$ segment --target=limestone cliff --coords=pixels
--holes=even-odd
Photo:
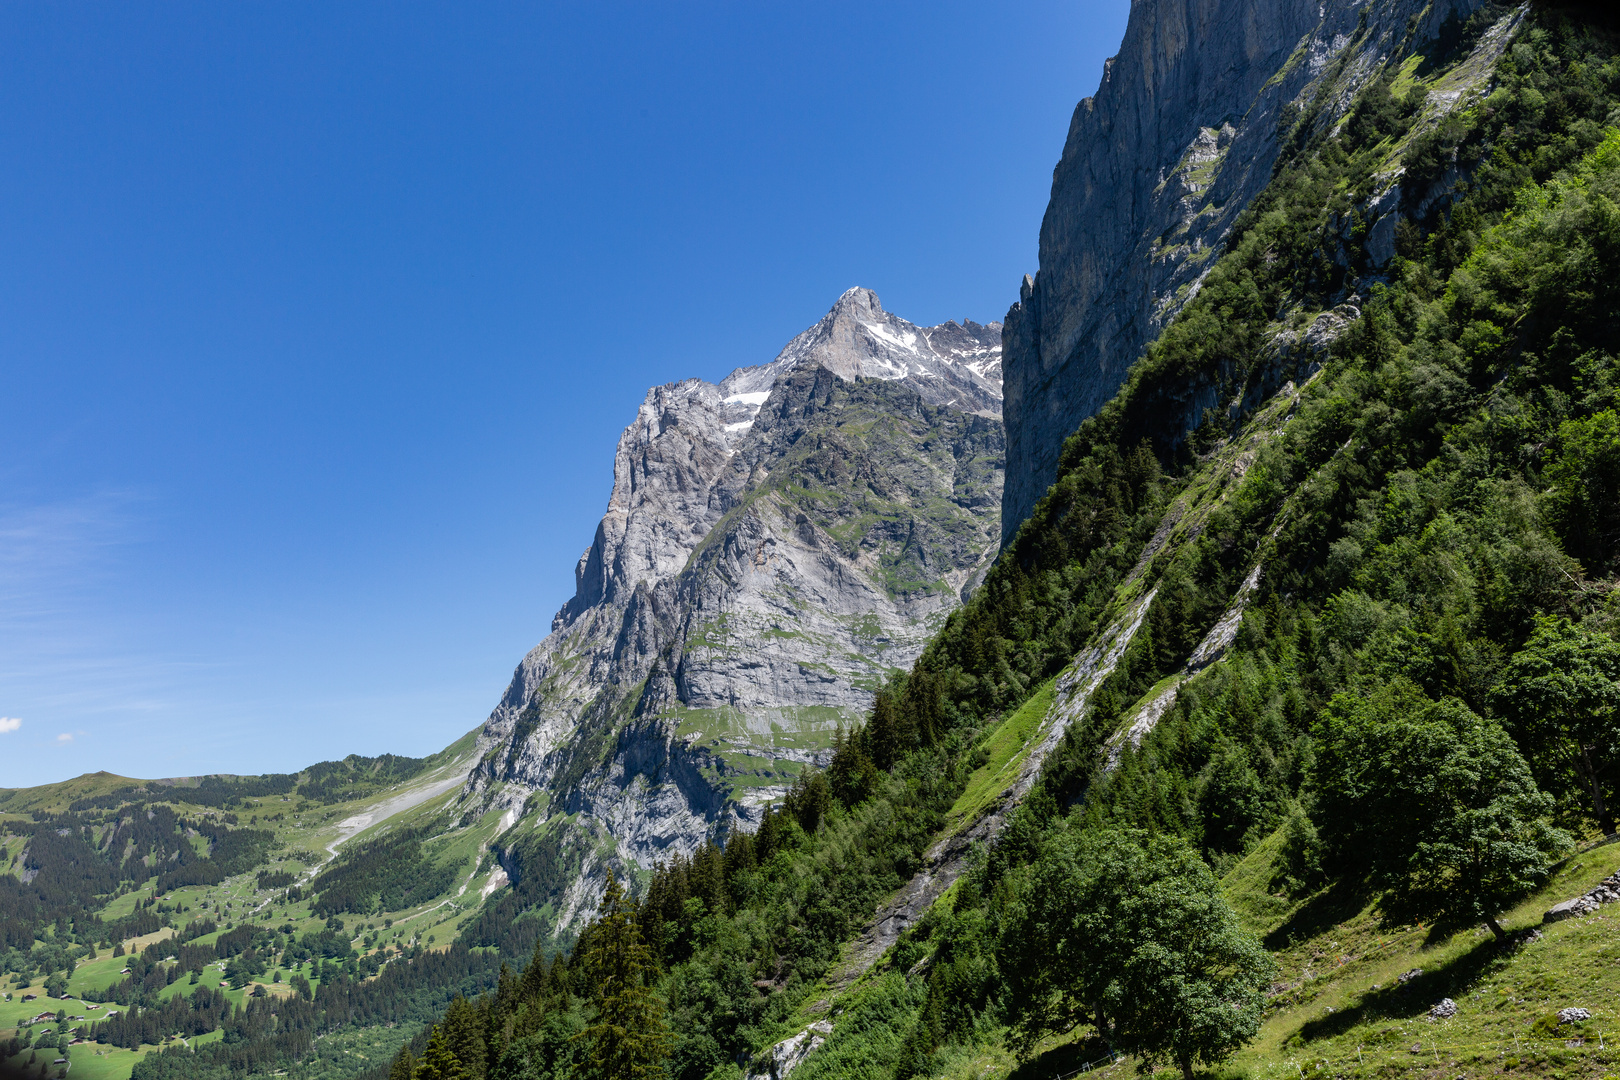
[[[853,289],[769,364],[737,370],[717,385],[694,380],[653,388],[619,441],[608,508],[576,570],[576,595],[555,615],[551,634],[524,659],[479,736],[480,762],[468,786],[469,809],[503,804],[515,812],[504,852],[514,879],[525,873],[517,840],[532,833],[566,835],[568,855],[549,860],[559,927],[591,902],[605,866],[646,867],[675,852],[687,853],[729,821],[756,819],[760,805],[784,792],[799,768],[823,758],[837,725],[857,722],[888,673],[910,665],[935,627],[982,575],[997,547],[1003,443],[999,418],[1000,326],[969,323],[922,328],[887,313],[869,290]]]
[[[1393,56],[1414,44],[1442,36],[1483,5],[1484,0],[1134,0],[1120,53],[1106,63],[1099,91],[1076,106],[1040,232],[1038,273],[1026,278],[1004,324],[1005,404],[1008,452],[1002,519],[1004,540],[1012,535],[1053,480],[1064,438],[1113,396],[1142,350],[1191,296],[1238,217],[1268,183],[1283,140],[1331,127],[1344,114],[1357,90]],[[1398,197],[1374,207],[1373,218],[1400,201]],[[1455,98],[1433,102],[1436,111],[1454,106]],[[1393,216],[1383,230],[1393,237]]]

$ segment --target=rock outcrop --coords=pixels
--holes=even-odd
[[[832,1033],[833,1025],[824,1020],[813,1023],[795,1035],[772,1046],[759,1063],[747,1072],[745,1080],[785,1080],[813,1053],[823,1045],[827,1037]]]
[[[718,385],[695,379],[652,389],[618,443],[609,506],[576,570],[576,595],[555,615],[551,634],[524,659],[478,738],[480,762],[468,783],[469,812],[500,805],[523,811],[504,848],[536,827],[568,829],[586,877],[598,882],[607,863],[648,867],[758,814],[807,764],[824,760],[836,728],[862,718],[877,686],[895,670],[910,666],[935,628],[981,578],[997,548],[1003,443],[999,419],[999,324],[953,323],[923,329],[885,312],[872,292],[855,288],[769,364],[735,371]],[[595,889],[567,887],[559,877],[557,906],[564,924],[593,902]],[[528,872],[523,857],[498,852],[515,882]]]
[[[1583,895],[1556,904],[1545,912],[1543,918],[1545,924],[1583,916],[1597,911],[1602,905],[1620,902],[1620,872],[1611,876]]]
[[[1002,519],[1004,540],[1013,534],[1054,479],[1064,439],[1117,392],[1134,360],[1195,292],[1238,217],[1267,184],[1284,142],[1303,124],[1306,132],[1333,125],[1349,107],[1356,91],[1399,51],[1434,37],[1483,6],[1484,0],[1137,0],[1119,54],[1106,63],[1099,90],[1074,111],[1040,234],[1038,274],[1026,277],[1003,331],[1008,455]],[[1367,212],[1375,241],[1392,241],[1401,193],[1384,190]],[[1431,110],[1442,113],[1467,96],[1464,88],[1434,97]]]

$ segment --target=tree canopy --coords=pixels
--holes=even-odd
[[[635,904],[610,872],[597,920],[589,930],[583,966],[594,992],[595,1017],[591,1025],[577,1036],[588,1048],[584,1074],[594,1080],[652,1080],[664,1076],[664,1062],[670,1053],[663,1003],[650,984],[655,976],[652,955],[641,935]]]
[[[1620,644],[1611,637],[1580,626],[1563,617],[1541,618],[1531,639],[1509,660],[1491,701],[1508,720],[1522,744],[1529,748],[1543,781],[1553,790],[1565,792],[1585,801],[1606,835],[1616,832],[1615,803],[1620,772]]]
[[[1257,1032],[1274,963],[1259,942],[1244,930],[1221,895],[1217,879],[1194,849],[1179,839],[1120,829],[1059,838],[1040,858],[1004,921],[998,949],[1017,1046],[1027,1054],[1040,1039],[1089,1022],[1114,1046],[1149,1062],[1172,1062],[1190,1079],[1195,1065],[1220,1063]]]
[[[1571,843],[1569,835],[1545,822],[1554,800],[1537,787],[1528,765],[1500,724],[1480,718],[1454,697],[1431,702],[1410,682],[1396,681],[1366,696],[1344,693],[1334,697],[1318,730],[1320,750],[1313,765],[1317,828],[1335,850],[1341,866],[1362,868],[1398,894],[1455,917],[1483,919],[1499,938],[1506,935],[1496,915],[1507,902],[1544,879],[1550,859]]]

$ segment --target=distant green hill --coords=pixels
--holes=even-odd
[[[294,1001],[343,993],[349,1005],[429,1019],[457,992],[475,992],[493,983],[496,964],[451,943],[496,868],[482,855],[498,821],[461,822],[446,816],[439,796],[458,792],[472,766],[475,733],[426,759],[352,756],[289,774],[139,780],[103,772],[37,788],[0,790],[0,967],[0,1066],[34,1076],[46,1049],[53,1068],[62,1030],[88,1039],[66,1051],[76,1074],[123,1077],[163,1043],[184,1036],[191,1047],[235,1041],[231,1009],[248,1016],[257,991]],[[379,1028],[361,1040],[379,1062],[386,1059],[407,1035]],[[344,1043],[346,1070],[365,1069],[365,1050]],[[392,963],[408,977],[363,982]],[[29,1023],[40,1014],[60,1011],[83,1019]],[[293,1034],[301,1057],[309,1051],[307,1036]],[[278,1042],[266,1061],[286,1051]]]

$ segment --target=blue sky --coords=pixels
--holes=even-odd
[[[11,1],[0,19],[0,680],[0,786],[33,785],[103,768],[135,777],[289,770],[346,753],[432,753],[480,722],[572,588],[572,569],[606,503],[615,440],[650,385],[766,361],[853,284],[875,288],[887,308],[917,323],[1000,319],[1036,260],[1037,231],[1070,116],[1121,39],[1129,2],[500,4],[296,3],[39,4]]]

